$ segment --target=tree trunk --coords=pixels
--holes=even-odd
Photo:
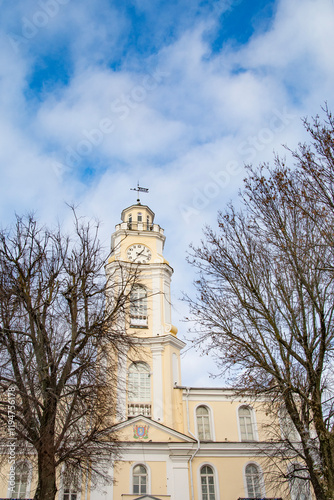
[[[53,448],[52,444],[45,443],[42,447],[41,451],[38,455],[38,483],[35,495],[33,500],[54,500],[57,492],[56,481],[56,473],[54,457]]]
[[[51,398],[45,402],[45,410],[42,421],[40,437],[36,447],[38,455],[38,482],[34,500],[54,500],[57,492],[56,479],[56,452],[54,444],[55,428],[55,417],[57,409],[57,405],[54,398]]]

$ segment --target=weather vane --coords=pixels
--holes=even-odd
[[[140,205],[140,201],[139,194],[140,192],[147,193],[149,192],[149,189],[148,188],[140,187],[139,185],[139,181],[137,184],[137,188],[130,188],[130,190],[134,190],[137,191],[137,196],[138,196],[137,201]]]

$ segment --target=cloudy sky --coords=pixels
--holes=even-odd
[[[0,186],[1,226],[7,226],[15,215],[34,210],[41,221],[51,223],[58,220],[67,227],[70,216],[66,203],[76,203],[81,214],[97,218],[102,222],[101,238],[107,250],[111,234],[123,208],[135,202],[136,194],[129,190],[139,182],[151,191],[141,199],[156,212],[156,221],[165,229],[167,237],[165,255],[175,270],[173,283],[174,323],[178,325],[180,338],[191,337],[182,318],[187,311],[180,299],[182,290],[191,290],[192,272],[184,261],[189,242],[199,243],[203,224],[215,224],[217,210],[236,197],[244,176],[244,165],[272,160],[273,151],[283,152],[282,143],[294,147],[306,138],[300,118],[318,114],[325,101],[334,110],[334,4],[333,0],[73,0],[0,0],[0,157],[1,179]],[[220,385],[223,381],[209,378],[208,372],[216,370],[211,361],[189,349],[183,357],[183,383],[189,385]]]

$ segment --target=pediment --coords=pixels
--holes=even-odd
[[[138,416],[131,418],[116,425],[113,429],[119,432],[119,438],[121,441],[142,442],[187,442],[191,443],[195,442],[195,439],[174,429],[173,429],[142,415],[138,415]]]

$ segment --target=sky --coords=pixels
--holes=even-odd
[[[334,110],[334,0],[171,0],[167,1],[151,0],[0,0],[0,226],[5,227],[13,222],[15,214],[34,212],[42,223],[53,224],[58,221],[66,228],[70,227],[71,214],[67,204],[74,204],[81,215],[101,220],[101,240],[108,253],[111,235],[123,209],[136,201],[136,192],[129,190],[139,184],[150,189],[142,197],[142,203],[149,205],[166,234],[165,256],[174,269],[172,287],[173,315],[181,340],[189,339],[182,360],[182,381],[185,386],[224,386],[224,381],[209,374],[218,372],[211,356],[202,356],[192,347],[190,325],[183,320],[188,311],[181,292],[193,293],[194,272],[185,261],[190,242],[200,246],[203,225],[215,226],[218,211],[237,198],[245,176],[245,165],[272,161],[274,152],[286,156],[285,144],[291,148],[308,139],[301,118],[316,116],[325,102]]]

